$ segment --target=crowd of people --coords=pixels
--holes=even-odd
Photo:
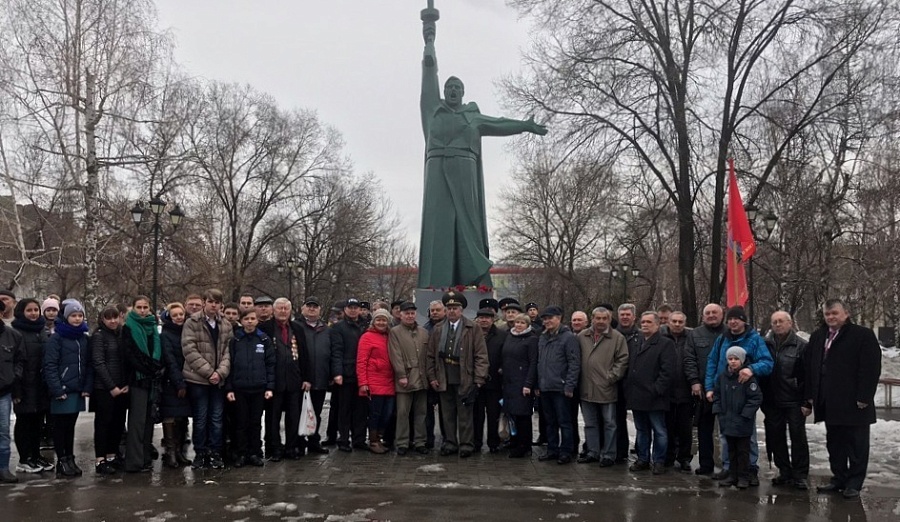
[[[778,472],[773,485],[808,489],[809,451],[805,428],[808,415],[825,422],[832,479],[817,489],[856,499],[866,476],[870,425],[875,422],[874,399],[882,357],[872,330],[853,324],[846,304],[832,299],[823,305],[824,324],[806,342],[798,336],[788,312],[775,311],[766,338],[749,325],[743,308],[707,304],[698,327],[688,328],[686,315],[665,305],[639,314],[633,304],[603,305],[572,313],[566,326],[561,308],[520,302],[512,298],[480,300],[474,321],[462,315],[468,304],[465,294],[452,291],[428,304],[427,323],[417,324],[418,304],[408,301],[366,303],[352,297],[327,309],[314,297],[307,297],[296,314],[289,299],[243,294],[237,303],[225,303],[222,292],[212,289],[169,304],[157,315],[146,296],[136,296],[129,305],[103,308],[90,332],[83,305],[73,298],[19,299],[9,290],[0,293],[0,482],[16,482],[18,477],[9,470],[11,410],[15,410],[16,473],[55,472],[58,477],[81,476],[74,454],[75,423],[88,402],[93,415],[94,468],[98,475],[147,472],[158,455],[152,439],[155,424],[162,423],[163,465],[198,469],[253,466],[337,450],[429,454],[441,433],[440,455],[467,458],[484,450],[524,459],[535,445],[547,446],[537,460],[567,464],[628,465],[630,472],[667,473],[670,469],[714,477],[721,486],[751,487],[759,484],[756,412],[763,411],[766,443]],[[40,442],[46,425],[52,434],[55,464],[42,457]],[[332,393],[326,429],[320,419],[328,392]],[[633,450],[626,422],[630,410],[636,431]],[[718,435],[722,449],[719,470],[714,459],[714,439]],[[303,416],[311,407],[317,421],[314,430]],[[539,420],[539,440],[532,441],[534,412]],[[696,428],[698,467],[694,468],[692,444]],[[579,427],[579,410],[584,422],[583,439]]]

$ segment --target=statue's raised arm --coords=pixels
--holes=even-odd
[[[440,101],[440,89],[437,71],[437,66],[434,42],[436,37],[436,23],[440,16],[439,11],[434,8],[434,0],[429,0],[427,8],[421,11],[421,19],[423,23],[423,36],[425,44],[422,66],[422,86],[420,104],[423,129],[426,140],[428,136],[428,122],[430,118]]]

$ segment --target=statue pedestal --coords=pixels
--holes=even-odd
[[[420,325],[424,325],[428,320],[428,314],[429,304],[435,300],[440,301],[446,290],[434,289],[415,289],[415,303],[417,307],[417,320]],[[464,295],[468,305],[463,312],[464,316],[474,320],[478,309],[478,304],[482,299],[494,297],[493,292],[481,292],[473,288],[457,293]]]

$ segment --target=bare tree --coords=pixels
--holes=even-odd
[[[677,212],[679,284],[683,309],[691,320],[697,319],[695,203],[711,176],[713,181],[709,278],[710,300],[718,301],[721,296],[722,225],[726,159],[737,151],[752,150],[762,168],[762,182],[777,165],[784,149],[796,134],[849,102],[847,91],[835,83],[839,72],[876,41],[887,37],[892,29],[885,14],[895,8],[884,3],[865,0],[835,3],[794,0],[750,0],[703,2],[692,0],[512,0],[512,4],[535,17],[544,34],[528,56],[529,75],[505,82],[512,103],[526,109],[539,109],[552,117],[559,143],[604,161],[614,156],[622,166],[630,166],[655,178]],[[782,100],[791,101],[796,117],[773,148],[763,149],[747,141],[747,130],[766,120],[770,106],[783,107]],[[808,86],[810,96],[790,96]]]

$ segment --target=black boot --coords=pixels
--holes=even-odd
[[[174,423],[167,422],[163,424],[163,444],[165,452],[163,456],[163,466],[170,468],[179,468],[181,465],[177,457],[178,453],[176,427]]]
[[[74,455],[70,455],[69,457],[68,455],[68,462],[75,476],[82,476],[83,472],[81,468],[77,466]]]

